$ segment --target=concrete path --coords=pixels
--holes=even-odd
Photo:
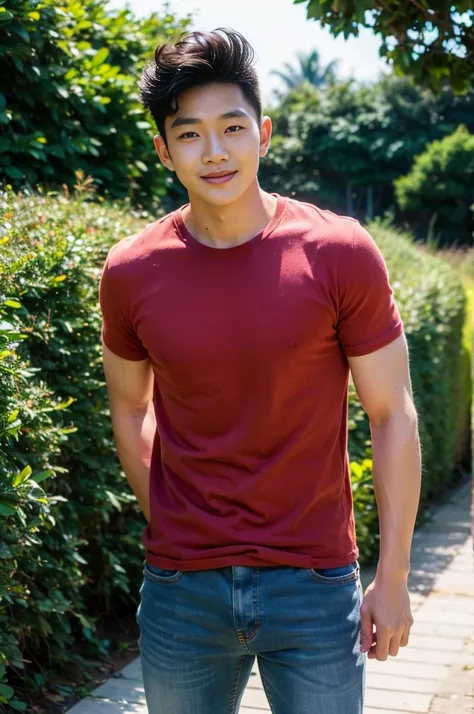
[[[474,712],[474,595],[473,546],[471,534],[471,483],[466,483],[452,496],[449,503],[439,509],[430,523],[416,532],[412,552],[412,572],[410,578],[410,590],[415,622],[409,644],[398,656],[385,662],[368,661],[367,685],[365,714],[466,714]],[[70,710],[70,714],[147,714],[141,677],[139,658],[98,688]],[[240,714],[267,714],[270,710],[256,664],[243,698]],[[369,582],[372,574],[368,572],[362,574],[364,585]]]

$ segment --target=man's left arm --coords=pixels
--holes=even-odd
[[[361,610],[362,618],[361,649],[371,658],[379,660],[398,654],[399,647],[407,645],[412,619],[407,582],[410,566],[410,551],[420,495],[421,477],[421,454],[416,411],[414,404],[409,369],[409,357],[405,335],[403,334],[390,344],[370,354],[348,358],[355,387],[360,401],[370,420],[373,458],[373,478],[380,525],[380,553],[375,579],[366,590]]]

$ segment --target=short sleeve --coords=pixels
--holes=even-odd
[[[360,356],[371,353],[387,345],[396,339],[403,333],[404,327],[393,293],[385,260],[380,250],[372,237],[360,224],[356,223],[353,238],[351,257],[345,261],[346,269],[341,270],[343,277],[339,296],[338,339],[346,356]]]
[[[102,314],[102,339],[105,345],[116,355],[126,360],[137,361],[148,358],[148,353],[136,334],[128,316],[130,304],[127,311],[127,295],[126,282],[120,274],[119,266],[110,265],[110,253],[104,266],[99,285],[99,301]]]

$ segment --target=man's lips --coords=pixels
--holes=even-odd
[[[227,171],[223,172],[212,172],[201,177],[207,182],[211,184],[219,184],[226,183],[232,179],[236,172],[237,171]]]

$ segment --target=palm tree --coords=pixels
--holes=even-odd
[[[290,90],[300,86],[305,82],[307,82],[318,88],[326,86],[336,78],[336,68],[338,64],[337,60],[330,62],[326,67],[322,67],[318,50],[315,49],[307,54],[300,52],[297,55],[299,65],[296,69],[290,63],[285,63],[283,72],[275,70],[270,73],[279,77],[284,83],[289,91]]]

